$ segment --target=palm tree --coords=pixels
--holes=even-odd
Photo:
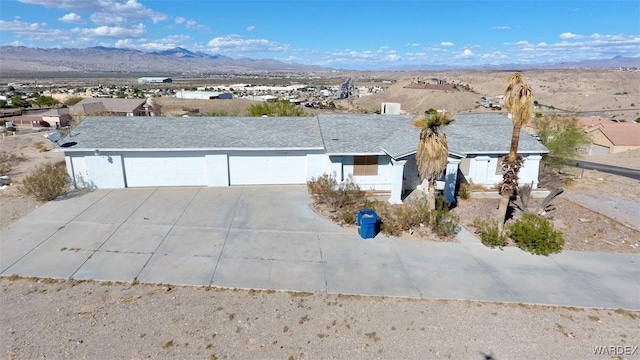
[[[497,219],[499,231],[502,232],[506,217],[507,210],[512,196],[516,195],[518,186],[518,173],[524,162],[523,157],[517,153],[521,128],[526,125],[532,117],[534,108],[533,91],[524,78],[520,73],[515,73],[507,78],[508,85],[504,95],[504,105],[510,115],[513,125],[513,129],[510,147],[509,154],[502,159],[501,164],[503,175],[503,180],[500,188],[500,192],[502,196],[497,215]]]
[[[429,209],[435,210],[435,192],[436,182],[445,172],[448,160],[448,147],[446,135],[440,132],[440,127],[448,124],[453,120],[449,118],[448,113],[440,113],[431,108],[425,112],[423,117],[416,118],[412,121],[412,125],[421,129],[419,141],[417,149],[416,158],[419,173],[423,183],[428,182],[428,195]]]

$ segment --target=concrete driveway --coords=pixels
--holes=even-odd
[[[300,291],[324,291],[335,293],[510,302],[576,306],[640,309],[640,256],[631,254],[588,253],[567,251],[550,257],[533,256],[515,248],[500,250],[486,248],[468,231],[462,230],[455,243],[441,243],[379,236],[365,241],[353,230],[344,229],[316,215],[309,207],[309,201],[305,186],[270,186],[266,187],[184,188],[152,188],[112,190],[98,190],[63,200],[50,202],[0,232],[0,274],[69,279],[90,279],[94,280]]]

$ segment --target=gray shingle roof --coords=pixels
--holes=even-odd
[[[452,116],[455,120],[443,129],[447,136],[448,144],[450,152],[466,156],[470,154],[505,154],[509,152],[511,138],[513,127],[511,120],[504,114],[496,113],[498,114],[462,114]],[[518,149],[519,153],[547,153],[548,149],[525,131],[521,131]]]
[[[315,117],[273,117],[267,118],[245,117],[190,117],[186,118],[166,117],[87,117],[65,141],[78,143],[70,149],[66,147],[65,151],[121,149],[264,149],[324,149],[329,154],[387,154],[396,159],[415,153],[420,132],[410,124],[413,116],[405,115],[322,114]],[[461,156],[473,154],[506,154],[509,150],[512,128],[512,122],[503,114],[463,114],[454,116],[455,121],[442,129],[447,135],[450,153]],[[530,135],[522,131],[518,150],[522,153],[547,153],[547,149]]]
[[[322,149],[323,145],[316,118],[312,117],[292,117],[268,118],[246,117],[106,117],[88,117],[72,131],[72,136],[64,140],[78,143],[74,146],[65,150],[98,149],[259,149]]]
[[[386,150],[394,153],[402,153],[411,148],[415,150],[417,142],[417,135],[413,141],[410,122],[413,116],[399,115],[350,115],[346,114],[334,115],[321,114],[317,116],[326,151],[330,154],[384,154]]]

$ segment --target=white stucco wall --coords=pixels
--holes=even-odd
[[[125,186],[122,157],[119,155],[101,155],[99,156],[88,156],[84,157],[87,171],[91,185],[91,187],[102,188],[124,188]]]
[[[468,158],[469,164],[468,174],[465,174],[467,181],[477,184],[484,185],[488,187],[492,187],[501,183],[503,176],[501,172],[497,170],[499,155],[479,155],[477,156]],[[523,185],[533,183],[533,188],[537,188],[540,161],[542,157],[539,155],[524,155],[524,164],[519,173],[519,183]]]
[[[354,166],[354,156],[346,155],[344,156],[330,156],[330,165],[326,172],[330,174],[336,174],[336,178],[339,180],[344,180],[352,176],[355,182],[364,190],[391,191],[392,189],[391,183],[392,167],[389,156],[385,155],[378,155],[378,176],[353,176]]]

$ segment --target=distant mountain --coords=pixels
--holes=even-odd
[[[330,69],[314,66],[293,64],[267,59],[235,59],[218,55],[211,55],[201,52],[195,52],[179,47],[167,50],[147,53],[138,50],[103,47],[99,46],[81,49],[57,48],[33,48],[18,46],[0,46],[0,72],[103,72],[149,74],[194,74],[222,72],[292,72],[325,71]]]

